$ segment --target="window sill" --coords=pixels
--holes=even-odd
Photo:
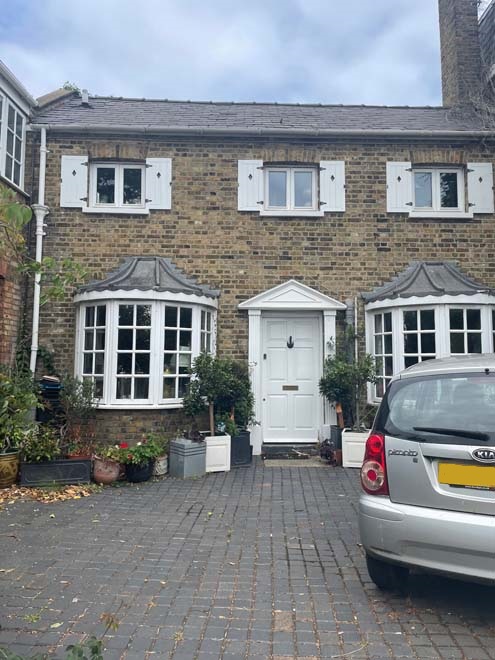
[[[6,177],[4,175],[0,174],[0,182],[4,183],[9,187],[27,199],[30,199],[30,195],[24,190],[19,186]]]
[[[148,208],[144,208],[142,207],[133,209],[129,208],[115,207],[116,208],[102,207],[82,207],[83,213],[104,215],[108,214],[125,215],[149,215],[150,212]]]
[[[447,212],[425,211],[412,211],[408,214],[410,218],[433,218],[456,219],[472,219],[475,215],[471,212]]]
[[[108,404],[100,403],[98,405],[98,409],[105,410],[152,410],[175,409],[181,409],[183,406],[182,399],[178,399],[176,400],[170,400],[169,402],[156,404],[144,403],[143,404],[135,403],[129,400],[124,400],[120,403],[106,403]]]
[[[324,215],[324,211],[318,210],[304,211],[282,210],[284,211],[266,210],[262,210],[259,212],[260,216],[271,217],[321,217]]]

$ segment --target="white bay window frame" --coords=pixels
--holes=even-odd
[[[489,294],[481,293],[474,295],[413,297],[374,301],[365,305],[366,337],[366,351],[375,356],[375,347],[374,318],[375,314],[391,313],[392,325],[393,376],[405,369],[403,311],[409,311],[434,310],[435,326],[435,337],[436,359],[453,355],[450,350],[450,309],[457,309],[467,310],[472,309],[479,309],[481,318],[481,353],[495,352],[495,313],[495,298]],[[377,404],[381,401],[381,397],[377,396],[375,386],[369,383],[368,388],[368,402]],[[470,332],[465,329],[464,333]]]
[[[89,292],[78,296],[76,318],[76,335],[75,376],[83,379],[84,328],[85,310],[87,306],[106,305],[106,324],[103,387],[103,395],[99,402],[99,409],[162,409],[182,407],[182,397],[163,398],[165,315],[165,306],[187,307],[192,309],[191,346],[191,361],[201,353],[201,312],[205,311],[211,314],[211,353],[216,353],[216,315],[217,301],[205,296],[191,296],[181,293],[173,294],[167,293],[157,298],[156,292],[148,291],[119,291],[116,298],[117,292]],[[147,399],[118,399],[116,395],[117,391],[117,367],[118,323],[119,305],[151,305],[150,362],[149,387],[149,395]]]

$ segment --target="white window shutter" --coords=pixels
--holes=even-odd
[[[467,163],[468,173],[468,194],[469,210],[475,213],[494,213],[494,193],[493,168],[492,163]]]
[[[151,209],[170,210],[171,206],[172,165],[172,158],[148,158],[146,161],[146,170],[145,174],[146,180],[146,200],[147,208]]]
[[[345,212],[345,161],[320,161],[320,204],[322,212]]]
[[[386,171],[387,177],[387,212],[392,213],[409,213],[413,208],[413,187],[412,166],[411,162],[387,162],[387,167]]]
[[[88,188],[88,155],[82,155],[76,156],[70,155],[62,155],[61,160],[61,172],[60,207],[69,207],[80,208],[87,206]]]
[[[238,160],[238,210],[243,211],[260,211],[263,207],[263,160]]]

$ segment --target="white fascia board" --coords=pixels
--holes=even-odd
[[[218,309],[218,299],[205,296],[201,296],[193,294],[179,293],[166,291],[144,290],[135,289],[133,290],[115,290],[92,291],[79,293],[74,296],[74,300],[75,304],[95,301],[116,300],[131,300],[140,301],[144,300],[151,301],[163,301],[189,304],[205,306]]]
[[[7,66],[0,60],[0,83],[9,85],[10,88],[14,90],[15,94],[29,107],[38,107],[38,103],[36,100]]]
[[[366,312],[377,310],[393,308],[429,306],[438,305],[495,305],[495,296],[490,294],[480,292],[473,295],[449,295],[435,296],[431,295],[422,297],[420,296],[413,296],[405,298],[400,297],[391,299],[379,300],[368,303],[364,306]]]
[[[14,103],[20,111],[24,114],[26,118],[29,117],[32,106],[26,101],[9,82],[9,81],[2,76],[0,71],[0,95],[3,95],[7,97],[7,99]]]
[[[292,279],[257,295],[239,304],[238,308],[242,310],[284,310],[288,311],[293,310],[314,310],[318,311],[329,310],[346,310],[346,305],[316,290],[293,279]]]

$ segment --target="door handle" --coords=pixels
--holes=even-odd
[[[290,350],[291,349],[294,347],[294,342],[292,336],[290,336],[287,342],[287,346]]]

